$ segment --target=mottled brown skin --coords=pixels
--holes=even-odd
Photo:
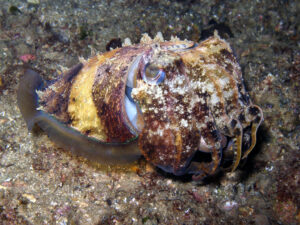
[[[142,79],[142,69],[140,73],[139,80],[133,97],[142,109],[145,125],[139,137],[139,146],[147,160],[169,172],[179,175],[186,173],[194,173],[194,179],[200,179],[209,174],[214,174],[219,166],[221,152],[228,142],[227,151],[233,151],[234,155],[232,170],[235,170],[239,163],[242,153],[243,129],[251,125],[251,144],[246,151],[244,157],[251,152],[255,144],[255,137],[257,128],[262,120],[262,112],[260,108],[252,104],[243,84],[241,72],[230,47],[226,42],[215,35],[191,49],[174,51],[167,49],[161,44],[155,52],[148,62],[159,65],[166,73],[166,77],[163,83],[159,84],[155,87],[145,83]],[[207,152],[212,152],[212,162],[207,163],[190,162],[196,151],[204,147]],[[162,96],[157,96],[157,92],[163,92]],[[204,144],[200,143],[202,138]],[[174,85],[177,81],[178,85]]]
[[[140,44],[123,47],[94,57],[74,68],[76,71],[65,75],[39,94],[40,109],[52,115],[63,123],[73,128],[86,136],[95,138],[103,142],[116,143],[122,143],[129,142],[138,135],[138,145],[142,153],[148,161],[168,172],[178,175],[189,173],[193,174],[194,179],[200,179],[216,172],[219,167],[222,150],[234,153],[232,171],[236,169],[242,157],[246,157],[252,150],[256,142],[256,132],[263,118],[261,109],[251,103],[249,96],[244,87],[240,68],[228,43],[216,35],[196,45],[192,42],[173,39],[165,43],[159,36],[154,39],[144,36]],[[131,96],[140,108],[142,117],[142,125],[137,128],[131,123],[126,113],[124,104],[125,90],[130,69],[137,58],[139,60],[134,74],[135,78]],[[150,75],[145,72],[149,65],[163,72],[164,76],[158,83],[150,82],[144,77]],[[205,163],[194,162],[193,157],[198,150],[211,153],[212,158],[211,162]],[[250,126],[250,141],[246,141],[244,130]],[[244,143],[247,149],[242,149]]]
[[[68,111],[68,106],[72,103],[76,103],[76,97],[70,98],[69,93],[75,79],[81,77],[85,69],[91,67],[95,67],[94,74],[88,75],[89,76],[94,76],[93,84],[91,89],[93,102],[97,112],[97,116],[103,124],[103,128],[99,128],[106,138],[99,140],[111,143],[123,143],[131,140],[136,137],[135,131],[128,120],[124,107],[124,102],[125,88],[127,77],[127,73],[128,67],[137,54],[139,54],[146,49],[134,47],[125,47],[123,48],[117,49],[101,55],[102,58],[96,56],[87,61],[81,71],[67,81],[64,76],[53,84],[43,92],[39,92],[40,102],[43,110],[53,115],[62,122],[66,124],[72,125],[73,116]],[[82,129],[77,129],[86,135],[93,137],[92,129]]]
[[[39,102],[41,106],[42,106],[44,110],[51,114],[54,114],[58,119],[64,123],[69,124],[70,120],[70,118],[67,112],[67,108],[69,99],[69,94],[72,83],[73,78],[76,76],[83,66],[81,62],[79,64],[75,66],[62,77],[59,81],[54,83],[55,89],[55,90],[49,88],[44,91],[43,95],[41,95],[40,102]]]
[[[122,143],[134,138],[136,135],[132,134],[136,132],[133,127],[131,127],[125,112],[124,111],[124,98],[128,67],[137,55],[141,53],[141,48],[125,47],[117,50],[113,57],[113,60],[106,60],[97,70],[92,92],[94,102],[97,108],[99,119],[104,122],[105,132],[107,135],[107,142],[117,142]]]

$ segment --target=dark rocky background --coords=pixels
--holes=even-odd
[[[7,224],[253,224],[257,225],[272,224],[300,224],[299,202],[300,194],[300,114],[300,2],[287,0],[233,1],[206,0],[202,1],[188,0],[184,1],[150,0],[63,1],[15,0],[8,1],[0,0],[0,224]],[[79,56],[88,57],[94,50],[103,52],[112,47],[118,46],[127,36],[136,44],[144,32],[153,37],[160,30],[167,40],[173,35],[185,39],[199,41],[210,36],[215,29],[230,43],[234,50],[242,68],[246,86],[254,103],[263,108],[265,120],[258,133],[258,144],[246,163],[233,173],[221,174],[204,182],[193,182],[188,177],[178,178],[166,174],[154,168],[142,159],[130,166],[100,166],[71,155],[51,142],[44,133],[35,135],[29,134],[16,104],[16,89],[25,67],[31,67],[38,71],[45,79],[52,79],[58,76],[62,67],[69,67],[77,63]]]

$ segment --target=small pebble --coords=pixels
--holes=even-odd
[[[41,2],[38,0],[27,0],[28,3],[35,4],[39,4]]]
[[[30,202],[35,203],[36,201],[36,199],[33,195],[29,194],[23,194],[22,196],[30,201]]]
[[[267,216],[260,214],[258,215],[256,215],[255,218],[255,224],[258,225],[269,225],[269,222]]]
[[[230,211],[231,210],[238,205],[238,203],[234,201],[226,201],[224,205],[223,204],[223,209],[227,211]]]

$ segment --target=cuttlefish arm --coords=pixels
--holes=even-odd
[[[105,143],[83,135],[79,132],[67,126],[59,121],[49,114],[41,110],[37,110],[38,106],[38,96],[36,91],[43,87],[43,80],[39,74],[32,70],[28,69],[20,80],[19,88],[17,94],[17,100],[19,108],[27,124],[28,128],[31,132],[35,125],[39,127],[46,132],[50,139],[59,145],[69,150],[76,155],[82,156],[91,160],[107,164],[129,163],[137,159],[141,156],[140,150],[138,149],[136,140],[126,143]],[[68,72],[67,76],[71,76],[76,73],[77,74],[83,65],[79,64]]]

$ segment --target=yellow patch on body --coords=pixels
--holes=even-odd
[[[88,60],[82,69],[76,77],[73,82],[74,82],[70,91],[69,101],[68,108],[68,112],[72,119],[72,124],[70,125],[77,130],[90,136],[102,141],[106,141],[107,137],[104,131],[104,124],[100,120],[97,113],[97,109],[94,103],[92,94],[92,90],[97,69],[108,58],[115,54],[115,51],[111,51],[106,53],[102,55],[98,55]]]

